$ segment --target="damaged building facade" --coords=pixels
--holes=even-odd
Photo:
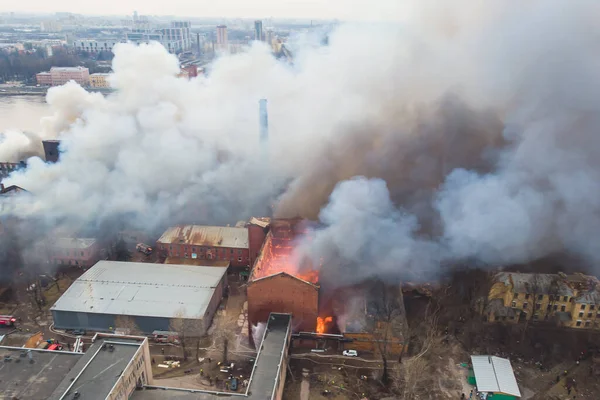
[[[248,306],[249,328],[265,321],[270,312],[280,312],[293,314],[293,331],[315,331],[319,304],[319,295],[318,274],[312,270],[300,272],[293,258],[293,241],[303,233],[306,228],[300,219],[273,220],[252,270],[247,289],[248,299]]]
[[[335,284],[320,282],[319,269],[324,266],[314,266],[304,260],[299,260],[294,250],[299,239],[310,233],[315,224],[300,218],[287,219],[274,219],[265,227],[249,224],[249,230],[254,229],[255,233],[250,233],[250,238],[260,238],[265,229],[264,239],[251,273],[247,288],[248,300],[249,335],[252,339],[252,327],[264,322],[271,311],[292,314],[292,326],[296,344],[312,347],[334,346],[341,350],[350,349],[377,353],[382,351],[391,355],[398,355],[403,351],[404,333],[406,322],[402,291],[400,285],[387,285],[380,282],[365,282],[361,284],[339,288]]]
[[[515,323],[529,321],[544,321],[554,323],[560,326],[578,329],[600,329],[600,281],[595,277],[578,273],[568,275],[563,273],[553,274],[521,273],[502,272],[496,275],[487,300],[482,306],[482,312],[486,320],[490,322],[498,322]]]
[[[179,225],[168,228],[157,241],[157,249],[163,257],[188,258],[205,260],[229,261],[232,267],[246,267],[250,264],[249,251],[248,229],[244,227],[230,227],[187,225]]]
[[[44,260],[49,264],[61,267],[71,266],[86,269],[91,267],[103,258],[105,258],[105,255],[96,239],[92,238],[53,237],[49,237],[37,243],[34,247],[34,252],[40,259]]]

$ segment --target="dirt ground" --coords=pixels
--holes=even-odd
[[[202,338],[198,352],[198,359],[196,359],[196,342],[187,345],[187,350],[190,354],[188,361],[182,362],[181,367],[168,369],[161,368],[157,365],[163,363],[167,358],[183,360],[183,351],[181,346],[176,346],[155,344],[151,345],[151,355],[154,360],[153,365],[153,371],[156,385],[165,386],[174,386],[195,389],[226,390],[225,382],[228,380],[230,373],[223,373],[219,364],[224,361],[224,340],[227,339],[227,362],[235,364],[231,374],[242,382],[249,378],[256,353],[254,349],[249,347],[247,334],[247,305],[245,288],[243,284],[235,281],[230,281],[230,288],[228,297],[224,299],[219,311],[214,317],[206,337]],[[238,391],[245,389],[241,386]],[[164,348],[165,355],[161,354]]]

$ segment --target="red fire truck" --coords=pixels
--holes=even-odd
[[[15,318],[11,315],[0,315],[0,325],[10,326],[14,326],[15,321],[16,323],[16,318]]]

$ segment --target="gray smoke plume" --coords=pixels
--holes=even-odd
[[[580,3],[574,10],[564,1],[530,3],[521,9],[495,8],[500,13],[472,23],[460,24],[448,17],[439,33],[448,46],[437,48],[439,41],[425,42],[419,52],[427,58],[430,49],[436,49],[448,57],[439,78],[431,75],[431,79],[445,79],[449,70],[459,86],[446,88],[456,96],[451,102],[443,91],[438,100],[421,104],[425,113],[405,113],[406,100],[395,101],[390,107],[397,107],[395,131],[366,126],[362,141],[340,142],[341,151],[330,150],[332,157],[311,163],[311,173],[299,177],[284,196],[279,211],[285,214],[296,208],[294,200],[311,209],[335,186],[327,204],[318,215],[323,226],[298,248],[323,266],[322,276],[329,281],[350,280],[355,282],[374,275],[392,279],[424,280],[439,275],[442,265],[474,261],[495,266],[527,262],[555,253],[573,254],[584,258],[592,268],[600,259],[600,251],[592,238],[600,234],[600,134],[598,75],[598,29],[593,22],[599,7],[589,2]],[[465,81],[458,66],[466,60],[473,65],[465,67],[473,74]],[[342,183],[337,181],[357,174],[384,178],[387,184],[377,179],[356,178]],[[372,146],[383,137],[387,139],[384,150]],[[381,157],[388,148],[395,157]],[[316,184],[318,191],[309,190]]]
[[[47,97],[54,110],[47,136],[62,140],[61,162],[50,166],[33,157],[26,171],[15,173],[5,183],[23,186],[35,196],[18,213],[54,221],[74,220],[100,227],[106,221],[125,219],[147,229],[173,223],[229,223],[274,209],[275,216],[321,217],[323,228],[317,231],[309,255],[337,268],[360,267],[368,274],[425,280],[437,274],[441,265],[471,258],[490,264],[522,262],[563,250],[596,262],[600,253],[592,240],[600,231],[599,121],[600,49],[597,2],[532,1],[516,6],[500,0],[446,2],[424,0],[409,2],[401,24],[342,25],[329,34],[328,46],[295,47],[293,67],[277,61],[260,43],[245,53],[217,59],[209,76],[188,81],[176,78],[179,69],[176,58],[158,45],[117,45],[111,82],[118,92],[105,98],[87,93],[73,83],[51,90]],[[268,158],[259,149],[257,103],[262,97],[269,100],[270,137]]]

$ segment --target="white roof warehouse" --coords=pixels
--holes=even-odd
[[[100,261],[78,278],[51,308],[56,329],[82,329],[94,331],[108,331],[115,328],[115,318],[119,316],[131,317],[140,330],[147,333],[157,330],[169,330],[172,319],[202,320],[204,329],[207,329],[221,300],[226,280],[226,267],[154,264],[107,261]]]
[[[471,360],[475,377],[477,389],[481,392],[497,394],[493,397],[501,397],[504,399],[513,399],[520,398],[521,394],[510,362],[510,360],[494,356],[481,355],[477,356],[471,356]]]

